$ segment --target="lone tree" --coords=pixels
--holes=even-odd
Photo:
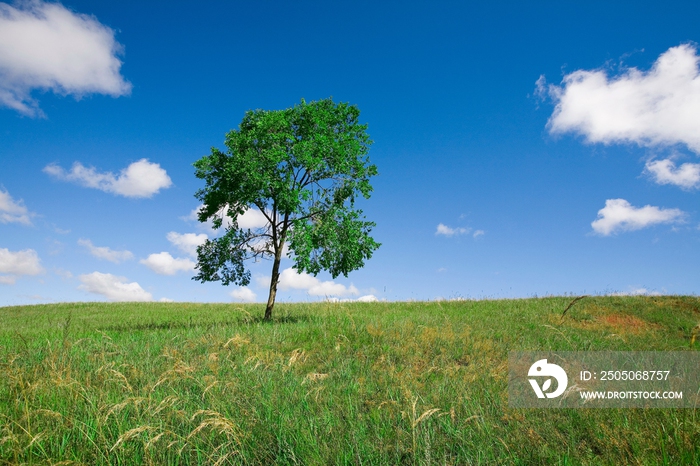
[[[204,203],[198,214],[198,221],[205,222],[212,218],[215,229],[224,228],[224,234],[197,247],[198,273],[193,279],[203,282],[220,280],[224,286],[233,283],[244,287],[250,283],[250,273],[244,266],[244,260],[266,258],[273,260],[268,299],[264,319],[271,320],[280,274],[280,262],[285,251],[292,260],[296,270],[316,275],[322,270],[328,270],[334,278],[360,268],[380,245],[369,234],[376,223],[365,221],[361,211],[353,208],[358,194],[368,199],[372,190],[369,179],[377,173],[377,167],[369,162],[368,151],[372,142],[366,132],[367,126],[358,123],[359,111],[357,106],[333,102],[331,98],[307,103],[303,100],[292,108],[275,111],[256,110],[247,112],[237,130],[230,131],[225,138],[226,153],[212,147],[211,154],[195,162],[196,176],[207,184],[194,195]],[[259,228],[241,228],[237,218],[249,209],[257,209],[266,218],[266,225]]]

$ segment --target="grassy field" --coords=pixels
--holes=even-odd
[[[511,409],[507,401],[507,356],[512,350],[652,350],[697,351],[700,343],[693,340],[700,323],[700,297],[593,297],[580,300],[561,318],[572,297],[486,301],[277,304],[274,324],[262,323],[263,305],[164,303],[80,303],[0,308],[0,464],[407,464],[670,464],[700,464],[700,417],[695,409]]]

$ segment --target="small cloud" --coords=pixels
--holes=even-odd
[[[244,286],[234,290],[230,294],[231,297],[239,301],[248,302],[255,302],[257,297],[255,293],[248,287]]]
[[[205,242],[208,238],[207,234],[200,234],[190,233],[182,234],[174,232],[169,232],[166,236],[167,240],[170,242],[182,252],[192,257],[197,257],[197,247]]]
[[[159,299],[159,302],[167,303],[171,303],[175,301],[166,297],[163,297]]]
[[[652,226],[658,224],[682,222],[685,213],[678,209],[662,209],[658,207],[648,205],[643,207],[637,207],[631,206],[629,202],[623,199],[611,199],[606,200],[605,207],[598,212],[598,218],[590,224],[596,233],[606,236],[622,231],[632,231]]]
[[[375,295],[369,294],[371,295],[365,295],[360,297],[355,300],[358,302],[377,302],[378,300]]]
[[[473,238],[475,239],[479,237],[484,235],[485,233],[485,231],[483,230],[476,230],[473,234]]]
[[[680,167],[676,167],[675,163],[669,158],[664,160],[655,160],[647,162],[645,166],[645,172],[648,173],[657,184],[670,184],[675,185],[687,190],[700,187],[700,164],[694,163],[683,163]]]
[[[82,284],[77,288],[88,292],[101,295],[112,301],[153,301],[152,295],[141,288],[137,282],[128,283],[126,278],[98,272],[94,272],[90,274],[81,275],[78,277]]]
[[[336,297],[328,297],[327,302],[335,303],[356,302],[380,302],[375,296],[370,294],[371,295],[365,295],[355,299],[349,298],[345,298],[341,299]],[[386,301],[385,299],[382,301]]]
[[[14,284],[18,276],[33,276],[41,274],[45,272],[44,268],[40,265],[40,260],[35,250],[30,249],[13,252],[5,248],[0,248],[0,274],[8,274],[6,275],[0,275],[0,283],[7,284]]]
[[[441,273],[447,271],[447,268],[443,267],[440,268],[436,270],[438,271],[436,272]]]
[[[330,281],[321,282],[320,280],[313,276],[304,272],[299,273],[292,268],[286,268],[280,275],[278,288],[282,290],[294,289],[301,290],[306,290],[309,295],[314,296],[336,296],[357,295],[359,292],[356,287],[352,285],[349,287]]]
[[[546,79],[544,75],[540,75],[540,76],[535,83],[535,90],[534,94],[536,99],[540,102],[545,101],[549,94]]]
[[[659,296],[662,294],[657,291],[650,291],[645,288],[641,287],[641,288],[630,287],[629,291],[611,293],[612,296]]]
[[[129,260],[133,258],[133,254],[129,250],[117,251],[113,250],[108,247],[95,247],[89,239],[79,239],[78,244],[88,249],[91,255],[97,258],[109,261],[117,264],[123,261]]]
[[[179,272],[184,271],[193,271],[196,265],[192,260],[184,258],[174,258],[167,252],[161,252],[161,253],[149,255],[147,259],[143,259],[139,262],[147,267],[156,273],[162,275],[174,275]]]
[[[435,235],[442,235],[450,237],[450,236],[466,234],[470,232],[472,228],[452,228],[440,223],[437,228]]]
[[[60,180],[73,182],[82,186],[97,189],[109,193],[131,198],[149,198],[163,189],[170,188],[172,182],[166,171],[158,164],[149,162],[148,159],[142,159],[131,164],[116,175],[110,172],[100,173],[93,167],[85,167],[79,162],[75,162],[70,171],[66,171],[61,167],[55,164],[47,165],[42,171]]]
[[[105,94],[115,97],[130,94],[132,86],[120,74],[121,61],[117,57],[124,49],[115,39],[115,32],[90,15],[74,13],[59,3],[34,1],[18,1],[15,7],[0,2],[0,68],[2,75],[0,82],[0,105],[8,107],[28,116],[43,116],[37,101],[30,96],[33,89],[50,90],[59,95],[73,95],[78,99],[84,95],[94,93]]]
[[[36,215],[28,211],[22,200],[16,201],[10,196],[9,192],[0,189],[0,222],[5,223],[17,223],[29,226],[33,224],[29,218]],[[0,12],[2,11],[0,7]]]

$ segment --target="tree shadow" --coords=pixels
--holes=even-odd
[[[286,315],[275,317],[268,321],[267,321],[262,317],[255,317],[251,316],[244,319],[246,323],[267,324],[286,324],[284,323],[294,324],[304,322],[309,322],[312,320],[310,316],[305,314],[300,315]]]
[[[199,328],[210,330],[228,326],[235,327],[262,324],[274,325],[275,324],[294,324],[307,322],[311,322],[311,316],[304,314],[300,315],[285,315],[274,317],[269,321],[264,320],[263,316],[258,316],[246,315],[231,319],[213,322],[209,321],[195,321],[193,318],[188,321],[143,322],[125,323],[105,326],[97,329],[99,331],[112,331],[121,332],[159,330],[185,330]]]

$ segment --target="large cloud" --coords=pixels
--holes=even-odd
[[[15,201],[8,192],[4,190],[0,190],[0,222],[5,223],[18,223],[26,225],[31,225],[30,217],[34,215],[28,211],[22,200]]]
[[[108,299],[114,301],[153,301],[151,293],[147,292],[136,282],[128,283],[126,278],[98,272],[94,272],[90,274],[81,275],[77,278],[83,283],[78,288],[91,293],[103,295]]]
[[[79,239],[78,244],[87,248],[91,255],[97,258],[106,260],[114,263],[118,263],[133,258],[133,254],[127,250],[119,251],[113,250],[108,247],[95,247],[89,239]]]
[[[0,283],[7,284],[14,284],[17,276],[28,275],[32,276],[41,274],[45,271],[41,265],[40,260],[35,250],[30,249],[13,252],[5,248],[0,248],[0,273],[5,275],[0,275]]]
[[[148,255],[148,258],[141,260],[140,263],[146,266],[156,273],[162,275],[173,275],[182,271],[193,271],[196,265],[192,260],[185,258],[175,258],[167,252],[160,252],[162,253]]]
[[[566,75],[561,86],[552,85],[546,86],[543,76],[537,83],[539,92],[548,94],[555,102],[555,109],[548,123],[550,133],[562,133],[571,132],[581,134],[591,143],[635,143],[641,146],[668,146],[683,144],[696,153],[700,153],[700,71],[698,66],[700,59],[694,46],[685,44],[669,49],[660,56],[649,71],[641,71],[632,67],[617,77],[609,77],[604,70],[578,70]]]
[[[358,290],[353,284],[349,287],[330,281],[326,281],[322,282],[314,276],[303,272],[299,273],[292,268],[286,268],[280,275],[278,287],[282,290],[292,289],[305,290],[312,296],[338,296],[355,295],[360,294]]]
[[[627,201],[623,199],[611,199],[606,200],[605,207],[598,212],[598,218],[590,224],[596,233],[606,236],[622,231],[628,231],[637,230],[657,224],[668,223],[674,223],[682,221],[685,213],[678,209],[662,209],[658,207],[648,205],[643,207],[634,207]]]
[[[132,86],[120,74],[121,61],[117,58],[123,48],[115,39],[113,30],[97,21],[94,17],[72,12],[60,4],[37,1],[20,2],[18,8],[0,2],[0,105],[14,109],[25,115],[32,116],[43,115],[36,100],[30,96],[33,89],[50,90],[62,95],[73,95],[77,98],[85,94],[98,93],[116,97],[129,94]]]
[[[127,197],[140,198],[147,198],[172,185],[172,181],[165,170],[161,168],[159,164],[150,162],[145,158],[131,164],[116,175],[110,172],[100,173],[93,167],[85,167],[79,162],[75,162],[70,171],[66,171],[61,167],[55,164],[47,165],[42,171],[61,180],[74,182],[86,187],[98,189],[102,191]]]

